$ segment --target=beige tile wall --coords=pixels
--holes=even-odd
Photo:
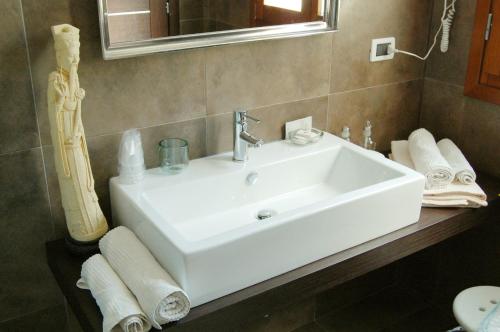
[[[448,137],[455,141],[475,168],[499,177],[500,173],[500,114],[500,105],[493,104],[466,97],[463,94],[468,61],[468,55],[471,42],[471,34],[474,21],[476,0],[462,0],[457,3],[457,10],[451,33],[450,50],[444,54],[437,50],[431,56],[426,63],[426,67],[421,114],[421,125],[431,130],[438,139]],[[432,35],[438,27],[442,10],[442,1],[435,1],[432,16]]]
[[[252,131],[269,141],[281,139],[285,121],[312,115],[316,127],[338,134],[343,124],[352,127],[354,140],[359,141],[362,124],[369,119],[374,123],[374,135],[380,149],[387,149],[390,140],[405,138],[417,125],[424,68],[421,62],[399,56],[392,62],[372,64],[368,62],[369,40],[375,37],[396,36],[403,47],[421,52],[426,46],[432,1],[410,0],[343,0],[340,15],[340,31],[326,35],[225,46],[111,61],[102,61],[96,1],[68,0],[1,0],[0,5],[0,92],[3,120],[0,124],[0,164],[8,167],[12,176],[0,179],[1,193],[9,193],[9,199],[18,203],[15,209],[0,204],[2,231],[0,243],[25,236],[30,254],[21,271],[12,264],[2,270],[10,284],[0,283],[10,289],[32,288],[33,278],[38,282],[39,295],[27,302],[21,298],[22,292],[0,290],[0,323],[14,319],[25,313],[61,305],[60,296],[45,264],[34,264],[30,262],[44,262],[43,243],[48,239],[64,236],[65,226],[55,172],[48,124],[46,98],[47,75],[56,68],[50,25],[69,23],[81,28],[81,64],[79,69],[81,84],[87,93],[83,105],[83,117],[98,194],[105,213],[109,217],[109,194],[107,181],[116,174],[116,155],[121,133],[128,128],[141,128],[148,167],[156,166],[155,145],[162,137],[179,136],[188,139],[191,147],[191,159],[231,149],[231,112],[238,107],[248,108],[253,115],[264,119],[260,125],[251,127]],[[10,262],[26,260],[22,252],[5,250],[2,246],[2,254],[8,253]],[[36,205],[31,204],[30,195],[36,195]],[[21,303],[24,312],[14,310]],[[21,172],[28,163],[29,171]]]
[[[136,15],[116,16],[108,16],[109,38],[111,44],[125,42],[140,41],[151,38],[150,19],[150,14],[134,14]]]
[[[332,94],[329,98],[328,125],[331,132],[340,133],[343,125],[348,124],[352,134],[351,138],[354,143],[362,144],[362,130],[368,118],[374,127],[373,137],[378,151],[390,151],[390,141],[397,139],[403,139],[408,137],[409,133],[418,126],[421,89],[422,85],[420,80],[407,81],[409,82],[394,83],[358,90]]]
[[[206,76],[207,114],[212,115],[231,112],[237,107],[249,109],[270,105],[279,104],[327,95],[329,90],[329,85],[332,48],[332,34],[325,34],[306,38],[268,41],[221,47],[207,48],[206,53]]]
[[[338,133],[343,125],[351,126],[355,140],[359,141],[362,124],[369,118],[375,123],[374,133],[381,149],[387,149],[391,139],[406,137],[410,131],[418,126],[418,109],[423,69],[423,63],[407,58],[400,58],[393,62],[372,64],[367,61],[370,38],[395,34],[407,48],[419,51],[425,49],[427,32],[422,27],[428,26],[430,3],[416,0],[384,0],[384,6],[373,5],[361,0],[342,1],[340,17],[340,32],[303,38],[267,41],[148,56],[139,58],[103,62],[101,57],[95,3],[61,0],[24,1],[24,10],[28,41],[31,56],[37,115],[46,158],[51,160],[50,141],[45,93],[47,74],[56,67],[49,27],[66,21],[81,28],[81,51],[80,80],[87,93],[83,106],[83,119],[88,139],[97,188],[104,210],[109,213],[107,182],[110,177],[116,175],[116,152],[121,132],[132,127],[143,128],[144,143],[149,165],[154,165],[154,143],[171,132],[159,128],[174,128],[189,140],[195,157],[231,149],[231,113],[235,108],[242,107],[263,118],[264,122],[253,130],[268,140],[281,139],[283,122],[312,114],[318,127]],[[65,230],[56,180],[48,180],[51,206],[58,230]],[[47,159],[47,174],[55,176],[52,161]],[[40,10],[47,14],[41,17]]]
[[[143,10],[148,10],[149,8],[149,0],[107,0],[107,7],[110,12],[136,11]]]
[[[424,53],[427,43],[429,18],[432,2],[427,0],[423,1],[403,0],[399,1],[389,0],[368,1],[356,0],[340,1],[340,31],[333,39],[333,49],[330,91],[332,93],[370,87],[383,84],[413,80],[421,78],[424,67],[424,62],[410,57],[396,55],[393,61],[385,61],[374,63],[368,61],[371,39],[395,36],[398,48],[409,50],[420,53]]]

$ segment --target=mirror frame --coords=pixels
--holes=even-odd
[[[338,24],[339,0],[326,0],[331,2],[326,5],[324,21],[292,24],[240,29],[194,34],[183,35],[130,42],[118,43],[111,45],[109,41],[106,0],[98,0],[98,6],[101,42],[103,58],[107,60],[126,58],[139,56],[157,53],[199,48],[213,46],[264,40],[298,37],[318,34],[336,31]]]

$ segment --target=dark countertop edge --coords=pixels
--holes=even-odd
[[[405,257],[493,219],[500,214],[500,180],[480,173],[478,182],[488,195],[489,207],[477,209],[449,208],[423,208],[418,222],[402,229],[316,261],[304,266],[194,308],[187,317],[175,324],[180,325],[199,319],[218,310],[236,311],[231,308],[238,306],[238,313],[245,317],[247,310],[255,314],[273,307],[283,306],[292,299],[306,298]],[[63,239],[46,243],[49,265],[63,293],[78,319],[84,331],[101,330],[102,317],[89,291],[80,290],[75,286],[83,259],[71,256],[65,252]],[[259,306],[259,302],[267,305]]]

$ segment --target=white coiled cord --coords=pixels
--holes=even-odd
[[[446,53],[448,51],[449,43],[450,31],[454,16],[456,11],[455,6],[455,4],[456,0],[452,0],[451,8],[449,10],[446,19],[442,20],[442,36],[440,48],[442,53]],[[445,9],[446,7],[446,0],[445,1]]]
[[[441,24],[439,28],[434,37],[434,40],[432,45],[428,51],[423,57],[413,53],[397,49],[392,50],[395,53],[399,53],[404,54],[415,57],[421,60],[425,61],[430,55],[434,48],[437,43],[437,39],[442,30],[441,50],[443,53],[447,52],[449,44],[449,36],[452,23],[456,11],[455,6],[456,0],[451,0],[451,2],[448,6],[448,0],[444,0],[444,6],[443,13],[441,19]]]

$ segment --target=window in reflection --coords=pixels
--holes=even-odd
[[[264,5],[267,6],[275,7],[279,8],[293,11],[297,12],[301,12],[302,10],[302,0],[264,0]]]
[[[180,35],[196,34],[217,31],[286,24],[319,21],[323,20],[325,0],[106,0],[107,6],[108,31],[111,44]]]
[[[322,20],[324,9],[324,0],[254,0],[255,6],[255,19],[254,26],[266,26],[286,24],[312,22]]]
[[[325,0],[318,0],[317,11],[317,13],[318,17],[322,18],[324,16],[325,10]]]

